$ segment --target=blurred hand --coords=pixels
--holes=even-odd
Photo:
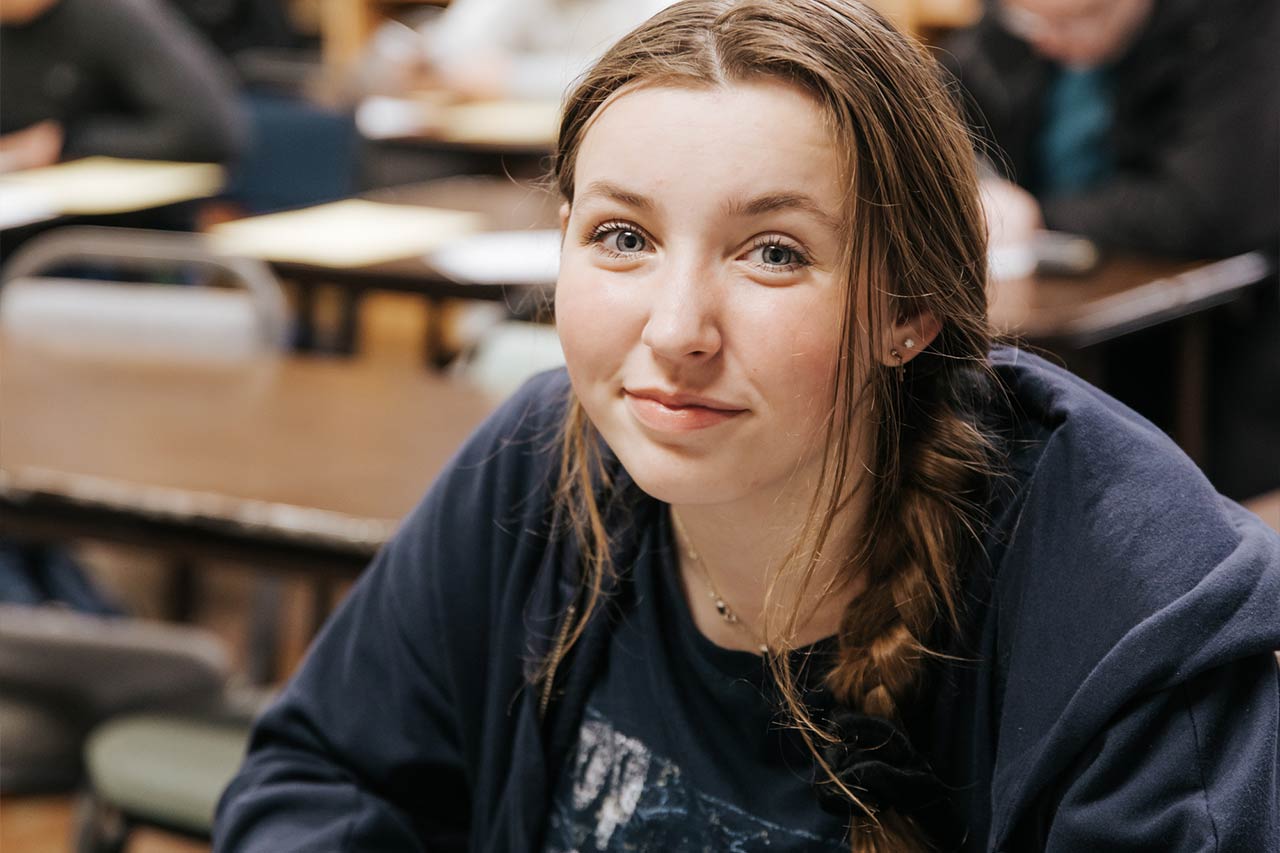
[[[996,249],[1029,245],[1036,231],[1044,227],[1042,212],[1038,202],[1029,192],[1011,182],[996,178],[986,178],[980,184],[980,193],[989,231],[991,247]]]
[[[51,165],[59,161],[64,141],[64,130],[59,122],[51,120],[46,120],[27,127],[21,130],[0,136],[0,173]]]

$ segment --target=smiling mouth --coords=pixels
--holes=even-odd
[[[686,395],[670,395],[645,391],[624,390],[623,395],[629,411],[641,425],[655,431],[666,433],[695,431],[709,428],[726,422],[746,413],[747,409],[733,407],[723,402]]]

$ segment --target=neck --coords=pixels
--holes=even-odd
[[[811,510],[810,499],[771,495],[767,500],[757,497],[727,505],[673,505],[683,582],[696,625],[714,642],[728,648],[757,651],[762,640],[774,649],[804,646],[837,632],[845,608],[861,589],[861,578],[849,577],[847,561],[864,515],[864,490],[858,490],[837,516],[807,584],[803,582],[804,571],[815,551],[814,532],[806,529]],[[741,623],[731,625],[716,610],[704,574]],[[700,561],[691,559],[690,548],[697,552]],[[786,564],[786,574],[777,573]]]

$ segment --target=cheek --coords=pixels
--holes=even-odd
[[[591,375],[613,368],[625,353],[627,341],[627,312],[610,287],[598,273],[565,253],[556,289],[555,306],[556,325],[568,367],[572,375]]]
[[[777,342],[769,362],[779,366],[796,389],[811,395],[829,390],[831,377],[838,358],[840,346],[840,331],[837,323],[814,325],[813,317],[832,317],[830,309],[824,306],[806,313],[788,328],[784,325],[775,327],[771,334]]]

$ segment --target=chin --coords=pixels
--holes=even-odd
[[[709,460],[701,460],[680,455],[656,445],[640,448],[623,448],[621,452],[615,450],[615,454],[637,486],[651,497],[669,504],[682,505],[724,503],[738,499],[745,490],[739,480]]]

